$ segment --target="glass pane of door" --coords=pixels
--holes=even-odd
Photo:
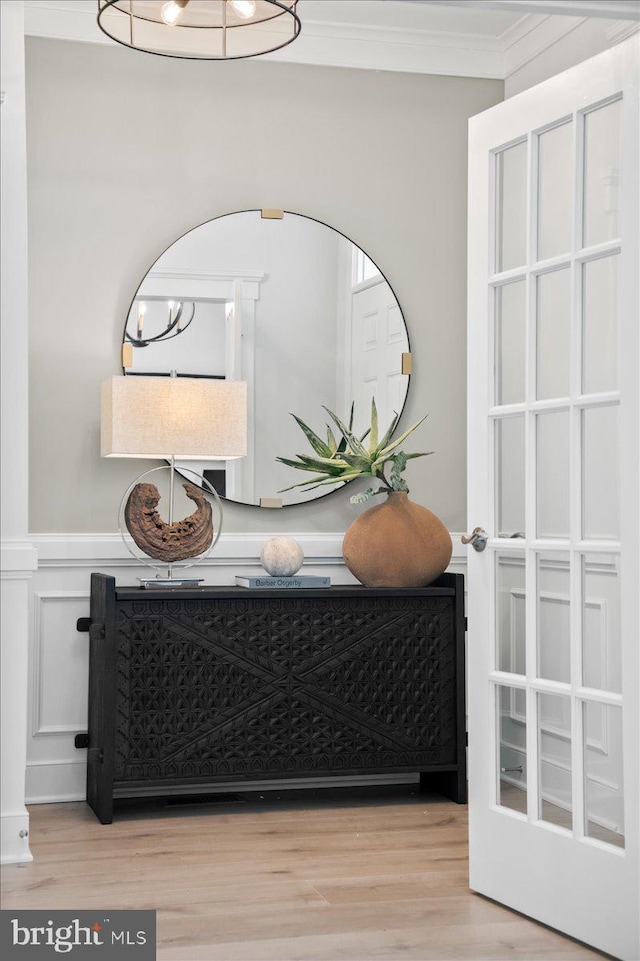
[[[619,220],[618,197],[621,129],[621,101],[617,99],[611,103],[587,113],[584,120],[584,203],[583,238],[585,248],[612,239],[619,235]]]
[[[619,706],[587,701],[584,704],[584,734],[583,749],[584,753],[585,801],[585,835],[619,847],[625,847],[624,825],[622,711]]]
[[[573,122],[568,122],[552,128],[538,137],[538,260],[544,260],[570,251],[572,234],[573,193]]]
[[[571,753],[572,730],[571,719],[571,700],[567,696],[544,693],[539,693],[538,698],[538,722],[539,784],[538,816],[543,821],[571,830],[573,825],[572,800]]]
[[[559,681],[569,684],[571,675],[570,652],[570,554],[563,552],[541,552],[537,557],[537,625],[538,635],[537,668],[538,677],[554,681]]]
[[[565,268],[538,275],[536,283],[536,356],[537,360],[536,397],[540,400],[567,397],[570,391],[570,331],[571,309],[571,278],[569,269]]]
[[[525,284],[523,280],[501,286],[495,290],[495,334],[496,404],[501,405],[522,402],[525,397]]]
[[[524,531],[525,517],[525,421],[524,416],[514,416],[497,420],[495,425],[496,439],[497,483],[496,492],[497,502],[496,509],[499,533],[509,536],[514,533]]]
[[[620,616],[620,564],[618,555],[591,554],[582,556],[582,616],[581,620],[582,640],[582,682],[584,686],[620,694],[622,689],[621,625]]]
[[[537,425],[537,532],[539,538],[567,538],[569,534],[570,481],[569,472],[570,454],[569,437],[570,425],[569,412],[565,410],[539,413],[536,419]]]
[[[496,231],[495,270],[499,272],[523,265],[526,259],[526,214],[527,142],[523,142],[498,152],[496,159]]]
[[[523,552],[511,551],[496,555],[496,606],[497,670],[522,675],[526,673],[525,653],[526,597],[525,556]]]
[[[526,712],[526,690],[505,685],[497,685],[496,690],[496,706],[499,718],[498,735],[498,755],[499,762],[497,803],[501,806],[526,815],[527,803],[526,743],[527,737]]]
[[[586,262],[583,266],[582,289],[582,341],[583,345],[582,366],[582,393],[587,394],[615,390],[618,384],[617,369],[617,271],[619,256],[603,257]]]
[[[583,537],[589,540],[618,540],[619,533],[618,406],[595,406],[582,412],[583,481]]]

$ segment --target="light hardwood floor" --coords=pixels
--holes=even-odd
[[[276,798],[172,806],[150,803],[121,808],[112,825],[101,826],[84,803],[40,805],[30,808],[33,863],[3,867],[2,908],[157,909],[158,961],[369,961],[373,959],[431,961],[450,959],[536,959],[575,961],[604,956],[467,890],[466,808],[404,788],[380,791],[366,798],[359,792],[296,795],[284,791]]]

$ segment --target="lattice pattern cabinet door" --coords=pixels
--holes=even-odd
[[[421,772],[421,782],[462,802],[466,800],[464,705],[464,627],[462,575],[443,575],[434,586],[417,590],[342,588],[295,591],[250,591],[240,588],[205,588],[188,591],[116,589],[113,578],[94,573],[91,591],[88,801],[103,824],[112,821],[114,797],[200,792],[222,783],[340,775]]]

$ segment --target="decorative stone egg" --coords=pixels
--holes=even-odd
[[[264,544],[260,554],[260,559],[263,567],[269,575],[277,577],[286,577],[291,576],[298,572],[303,563],[304,557],[303,551],[300,545],[294,538],[279,536],[270,539]]]

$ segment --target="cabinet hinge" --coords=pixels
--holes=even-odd
[[[105,638],[106,634],[105,624],[91,623],[89,631],[90,640],[100,640]]]
[[[81,749],[88,748],[89,744],[89,737],[88,733],[81,733],[76,735],[74,741],[74,745],[76,749]]]
[[[91,617],[82,617],[77,619],[76,626],[76,630],[81,633],[87,633],[90,631],[91,621]]]
[[[90,748],[87,753],[87,763],[103,763],[104,759],[104,752],[102,748]]]

